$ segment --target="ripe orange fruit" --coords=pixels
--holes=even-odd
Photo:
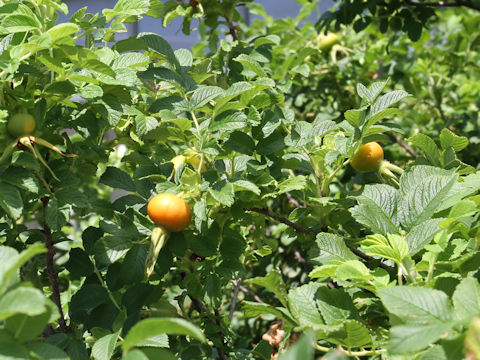
[[[26,113],[17,113],[10,117],[7,125],[7,129],[10,134],[15,137],[19,137],[29,135],[35,130],[36,124],[35,118],[31,115]]]
[[[384,158],[384,153],[382,147],[376,142],[370,142],[363,145],[359,148],[355,154],[351,159],[350,163],[354,169],[360,172],[369,172],[378,170]]]
[[[167,230],[175,232],[184,230],[189,224],[191,220],[191,210],[189,205],[182,199],[176,195],[168,193],[162,193],[153,197],[148,203],[147,210],[149,216],[153,222],[166,228]]]

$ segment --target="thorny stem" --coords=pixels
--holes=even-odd
[[[43,233],[45,237],[45,242],[47,250],[46,257],[46,265],[49,282],[52,290],[52,298],[58,309],[60,316],[58,321],[60,328],[63,333],[68,333],[68,328],[65,319],[65,315],[64,315],[60,297],[60,293],[58,281],[58,277],[54,267],[54,246],[51,229],[46,223],[44,218],[43,229]],[[49,197],[42,197],[43,211],[45,215],[46,209],[50,199]]]

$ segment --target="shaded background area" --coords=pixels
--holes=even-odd
[[[125,38],[137,33],[146,32],[154,32],[159,34],[167,40],[171,44],[174,49],[181,48],[190,48],[198,41],[198,34],[194,29],[189,36],[183,34],[181,30],[182,18],[174,19],[167,28],[163,28],[159,19],[157,19],[146,16],[136,24],[127,24],[129,32],[121,36],[115,36],[118,40]],[[295,17],[302,6],[295,0],[256,0],[255,2],[262,5],[265,9],[267,14],[275,18]],[[83,7],[87,6],[90,13],[99,13],[106,8],[113,8],[118,0],[67,0],[63,1],[69,6],[70,15]],[[315,12],[309,20],[316,21],[321,14],[330,8],[333,4],[333,0],[320,0]],[[247,8],[240,9],[246,19],[253,19],[256,17],[250,17]],[[63,22],[68,21],[69,17],[62,14],[59,18],[59,22]]]

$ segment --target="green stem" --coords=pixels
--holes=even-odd
[[[397,263],[397,269],[398,267],[397,274],[397,279],[398,285],[403,285],[403,279],[402,272],[402,268],[400,263]]]
[[[438,253],[434,253],[433,259],[431,261],[429,265],[428,273],[425,282],[428,283],[433,279],[433,275],[436,261],[438,257],[439,254]]]
[[[348,356],[354,357],[369,356],[379,355],[387,351],[385,349],[371,350],[353,351],[342,348],[344,347],[338,346],[336,349],[337,350],[343,353]],[[327,353],[335,349],[332,349],[334,348],[325,347],[320,345],[315,342],[314,341],[314,346],[316,350],[323,351],[321,352]]]
[[[110,299],[116,308],[121,311],[121,308],[118,303],[113,296],[112,292],[110,290],[103,279],[103,278],[96,265],[93,258],[91,256],[90,258],[91,261],[94,265],[94,271],[101,284],[102,287],[105,288]]]
[[[330,192],[330,188],[329,187],[331,182],[338,172],[339,171],[344,167],[348,165],[350,161],[350,159],[348,159],[341,164],[329,175],[327,179],[325,179],[324,183],[323,183],[321,192],[323,196],[328,196]]]
[[[147,277],[150,277],[154,270],[155,265],[161,250],[165,244],[168,238],[169,234],[168,230],[162,226],[158,225],[153,229],[151,236],[151,240],[149,252],[146,261],[146,273]]]
[[[196,128],[199,135],[200,137],[200,130],[198,121],[194,112],[192,110],[190,113],[194,122]]]

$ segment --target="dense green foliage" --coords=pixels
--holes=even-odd
[[[70,22],[57,24],[57,12],[68,13],[67,5],[57,0],[0,1],[0,300],[0,359],[275,359],[440,359],[453,360],[480,356],[480,229],[479,214],[480,14],[473,10],[438,11],[436,21],[414,42],[404,33],[381,34],[375,26],[358,33],[350,27],[338,28],[339,43],[322,49],[316,24],[306,21],[316,5],[305,0],[297,18],[272,19],[253,1],[195,1],[119,0],[113,9],[90,15],[85,8],[70,16]],[[199,21],[200,41],[191,49],[174,50],[159,34],[143,33],[118,42],[114,37],[143,16],[152,16],[166,27],[176,16],[184,19],[182,30],[189,34],[193,20]],[[188,202],[192,210],[191,224],[185,231],[160,234],[147,214],[147,202],[157,193],[175,193]],[[356,173],[349,161],[362,144],[373,141],[382,144],[386,159],[377,172]],[[36,128],[16,137],[6,129],[17,113],[29,113],[35,117]],[[247,26],[235,7],[246,4],[257,18]],[[170,162],[180,155],[186,161]]]

